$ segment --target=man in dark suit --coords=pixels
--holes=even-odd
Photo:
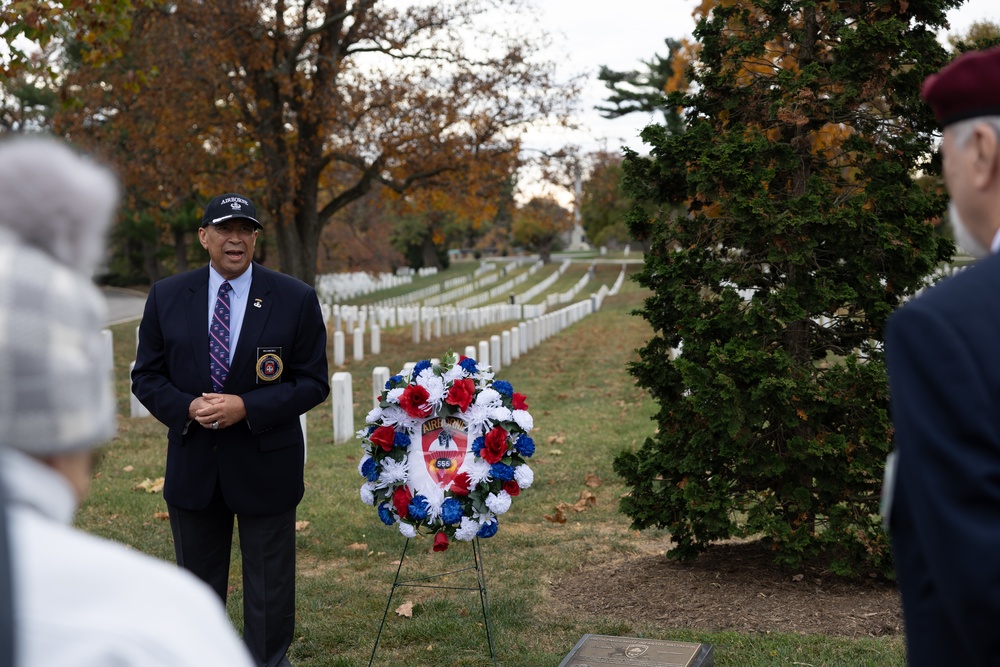
[[[886,488],[885,497],[892,499],[889,521],[906,628],[908,655],[910,665],[1000,665],[1000,463],[1000,255],[1000,96],[1000,50],[966,53],[924,83],[923,94],[943,127],[942,147],[944,180],[952,200],[949,218],[960,247],[983,260],[921,294],[893,315],[887,329],[886,344],[896,445],[895,489]]]
[[[244,640],[259,666],[289,665],[286,653],[294,633],[295,510],[303,494],[304,443],[299,416],[325,400],[328,390],[325,328],[315,291],[309,285],[251,262],[260,224],[252,201],[238,193],[216,196],[205,209],[198,237],[210,256],[211,265],[159,281],[150,290],[140,328],[136,362],[132,375],[132,392],[169,431],[164,497],[168,505],[178,564],[205,580],[224,601],[227,593],[234,516],[238,518],[244,589]]]

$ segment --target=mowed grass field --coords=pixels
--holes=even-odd
[[[618,512],[618,500],[628,490],[613,473],[612,460],[621,449],[636,447],[654,431],[655,402],[635,385],[626,367],[651,333],[645,321],[631,314],[646,294],[628,280],[619,295],[606,299],[603,309],[547,341],[498,374],[526,396],[535,424],[534,485],[514,499],[511,510],[500,518],[500,532],[482,544],[498,664],[510,667],[556,667],[585,632],[712,643],[719,667],[779,665],[901,665],[905,663],[902,638],[856,639],[771,633],[742,634],[701,629],[670,630],[639,614],[628,622],[577,612],[552,597],[553,583],[595,564],[617,563],[669,542],[663,531],[630,531],[628,519]],[[298,559],[297,636],[289,655],[297,667],[367,666],[405,540],[395,527],[382,526],[373,509],[360,501],[359,442],[333,445],[330,400],[309,413],[305,497],[299,508]],[[135,323],[115,327],[116,387],[121,418],[118,438],[106,447],[90,496],[78,514],[78,526],[168,561],[174,558],[162,495],[133,488],[164,475],[165,428],[154,420],[128,418],[127,368],[135,353]],[[404,587],[393,600],[374,665],[492,665],[477,592]],[[371,405],[371,368],[382,365],[398,372],[404,362],[443,356],[450,348],[459,352],[500,331],[500,326],[413,345],[408,329],[384,332],[381,355],[329,370],[353,373],[355,428],[360,428]],[[431,553],[429,538],[411,541],[401,575],[406,579],[449,572],[472,565],[472,546],[456,542],[444,553]],[[241,581],[236,547],[228,611],[237,627],[241,626]],[[588,492],[594,496],[583,511],[568,510],[566,523],[552,522],[561,503],[572,505]],[[615,279],[620,266],[598,266],[597,278],[580,297]],[[470,572],[450,575],[438,583],[457,586],[475,585]],[[412,617],[398,616],[394,610],[406,601],[414,603]]]

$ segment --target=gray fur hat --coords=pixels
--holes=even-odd
[[[100,332],[106,312],[106,303],[90,278],[102,255],[105,236],[119,197],[119,186],[113,173],[51,138],[32,137],[0,141],[0,443],[37,456],[90,449],[112,438],[116,429],[111,380]]]

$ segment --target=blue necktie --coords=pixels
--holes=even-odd
[[[230,306],[229,293],[232,288],[228,282],[223,282],[219,289],[218,296],[214,309],[210,332],[209,344],[211,377],[214,391],[220,393],[227,377],[229,369],[230,331]]]

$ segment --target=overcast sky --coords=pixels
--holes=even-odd
[[[545,150],[556,150],[564,144],[578,144],[587,152],[603,148],[614,150],[626,144],[639,152],[645,152],[637,133],[649,122],[658,118],[635,114],[612,120],[603,119],[592,107],[603,102],[606,88],[596,77],[601,64],[617,70],[635,69],[656,53],[665,54],[664,40],[669,37],[679,39],[690,35],[695,25],[691,13],[697,4],[697,0],[615,0],[611,3],[594,0],[539,0],[542,28],[553,34],[556,44],[553,56],[564,65],[564,74],[588,73],[582,104],[581,130],[563,134],[548,129],[528,136],[527,146]],[[996,0],[968,0],[963,7],[949,13],[950,33],[964,33],[973,22],[980,20],[1000,21],[1000,2]]]

